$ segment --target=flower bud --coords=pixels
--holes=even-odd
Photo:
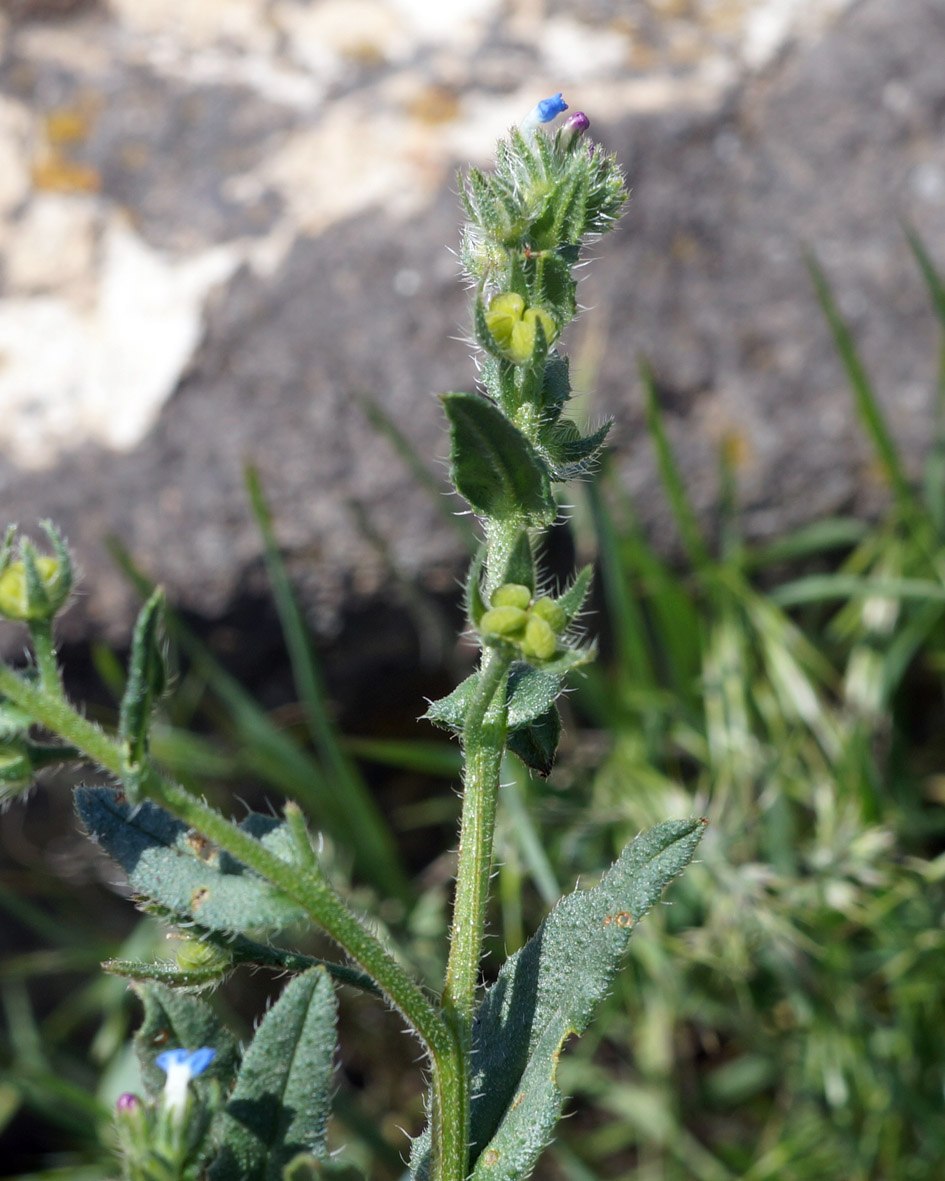
[[[531,600],[531,591],[527,586],[515,583],[506,583],[496,589],[491,598],[492,607],[512,606],[523,610],[527,609]]]
[[[223,975],[232,964],[232,958],[225,950],[206,942],[191,938],[183,938],[176,949],[176,961],[179,968],[186,972],[199,972],[218,971]]]
[[[51,620],[65,604],[71,591],[73,574],[70,556],[59,532],[47,521],[42,524],[52,544],[54,555],[38,555],[30,542],[24,539],[19,544],[19,560],[11,561],[12,531],[8,531],[0,558],[0,615],[21,622]]]
[[[526,623],[525,633],[520,645],[523,655],[530,658],[541,660],[549,660],[554,656],[557,646],[557,641],[554,632],[548,623],[538,615],[530,614]]]
[[[138,1110],[141,1106],[139,1098],[134,1093],[121,1093],[116,1102],[116,1111],[121,1114],[127,1114]]]
[[[0,741],[0,804],[7,803],[29,788],[34,778],[32,762],[26,742],[18,739]]]
[[[514,606],[506,605],[492,608],[484,613],[480,622],[480,631],[485,636],[494,636],[502,638],[508,638],[520,635],[524,631],[528,618],[524,609]]]
[[[508,349],[511,340],[513,329],[520,320],[525,309],[525,302],[521,295],[511,292],[504,292],[493,297],[485,317],[487,326],[498,346],[503,349]]]
[[[570,148],[590,126],[590,119],[582,112],[575,112],[565,121],[561,128],[559,141],[561,146],[566,149]]]
[[[536,600],[531,609],[532,613],[545,621],[555,633],[560,633],[565,627],[567,623],[567,615],[564,609],[550,597],[545,596]]]

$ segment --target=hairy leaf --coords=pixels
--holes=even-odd
[[[663,888],[689,863],[706,823],[697,819],[660,824],[632,841],[596,887],[568,895],[556,906],[527,945],[507,961],[480,1006],[473,1031],[472,1137],[475,1181],[521,1181],[530,1174],[560,1114],[562,1097],[555,1080],[558,1056],[567,1037],[583,1032],[612,982],[635,923],[656,903]]]
[[[561,732],[561,720],[557,706],[553,703],[548,709],[531,723],[509,734],[507,740],[507,748],[517,756],[528,766],[545,778],[549,775],[554,763]]]
[[[243,1059],[234,1090],[220,1121],[221,1148],[209,1172],[210,1181],[282,1181],[284,1168],[304,1152],[318,1159],[326,1155],[326,1128],[331,1105],[331,1090],[335,1042],[336,1000],[330,978],[324,969],[318,967],[294,978],[261,1023]]]
[[[135,808],[110,788],[80,788],[76,793],[77,810],[91,837],[122,866],[135,892],[177,914],[193,920],[208,929],[231,932],[280,929],[305,916],[302,909],[253,872],[149,801]],[[283,824],[270,817],[251,815],[240,826],[275,853],[291,860],[291,842]]]
[[[180,1048],[193,1051],[202,1047],[213,1047],[217,1054],[201,1080],[217,1079],[224,1088],[230,1084],[239,1063],[239,1048],[236,1040],[204,1000],[185,992],[180,992],[156,983],[131,985],[144,1004],[144,1019],[134,1038],[134,1044],[141,1068],[143,1083],[148,1094],[153,1100],[163,1089],[166,1075],[155,1063],[155,1058],[166,1050]]]
[[[532,667],[522,662],[516,662],[509,673],[507,692],[508,712],[507,729],[509,733],[520,730],[540,718],[553,704],[561,689],[561,677]],[[438,725],[461,735],[469,705],[475,694],[480,674],[476,672],[469,676],[447,696],[431,704],[424,717]]]
[[[557,506],[551,493],[549,475],[545,462],[522,432],[489,400],[477,394],[451,393],[442,397],[451,428],[451,473],[457,490],[479,515],[505,520],[520,518],[536,525],[546,525],[553,522],[557,514]]]

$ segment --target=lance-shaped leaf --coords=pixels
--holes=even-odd
[[[127,681],[120,709],[119,732],[128,771],[123,780],[130,803],[137,803],[139,799],[138,786],[139,778],[148,750],[153,701],[165,690],[165,667],[160,645],[160,627],[163,605],[163,592],[156,588],[140,611],[134,629]]]
[[[179,916],[190,919],[211,930],[233,932],[280,929],[305,916],[301,908],[252,871],[149,801],[134,808],[116,792],[106,788],[80,788],[76,794],[77,810],[91,837],[122,866],[135,892]],[[240,826],[276,854],[292,861],[292,844],[284,825],[274,818],[253,814]]]
[[[204,1080],[217,1079],[225,1089],[229,1085],[239,1065],[239,1048],[236,1040],[206,1002],[191,994],[174,990],[155,983],[132,985],[144,1003],[144,1020],[133,1041],[141,1068],[143,1082],[149,1097],[154,1098],[163,1090],[166,1074],[155,1063],[157,1056],[167,1050],[180,1048],[191,1051],[207,1046],[217,1050],[213,1061],[203,1076]]]
[[[594,432],[583,437],[572,423],[556,424],[543,444],[553,464],[552,478],[559,482],[565,482],[583,475],[589,471],[600,456],[612,423],[608,421]]]
[[[336,1015],[335,993],[325,969],[317,968],[294,978],[262,1021],[243,1060],[234,1089],[219,1123],[221,1148],[211,1168],[209,1181],[282,1181],[284,1168],[303,1152],[317,1159],[326,1156],[326,1125],[330,1113]]]
[[[552,494],[547,466],[535,448],[516,426],[489,400],[477,394],[459,392],[444,395],[443,403],[451,428],[451,475],[457,490],[480,515],[501,520],[524,519],[535,525],[551,525],[557,514],[557,507]]]
[[[568,1036],[582,1033],[611,984],[635,923],[656,903],[663,889],[690,861],[706,822],[695,819],[661,824],[631,841],[594,889],[573,892],[559,902],[526,946],[508,960],[479,1008],[473,1031],[472,1130],[473,1181],[520,1181],[529,1176],[560,1115],[562,1097],[555,1080],[558,1056]]]

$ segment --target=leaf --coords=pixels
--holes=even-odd
[[[528,725],[509,734],[507,740],[507,748],[521,759],[523,763],[545,777],[549,775],[554,763],[561,731],[560,715],[556,705],[552,704],[548,710]]]
[[[553,479],[564,482],[585,474],[600,454],[612,424],[610,420],[591,435],[569,438],[566,431],[552,432],[547,444],[547,450],[555,465]]]
[[[193,969],[183,969],[174,961],[139,961],[112,959],[102,963],[101,967],[105,972],[139,982],[154,982],[164,984],[171,988],[198,991],[218,985],[225,973],[216,967]]]
[[[477,394],[449,393],[442,398],[451,429],[451,475],[457,490],[481,516],[505,520],[523,518],[536,525],[552,524],[557,514],[557,507],[551,492],[547,467],[535,448],[516,426],[489,400]]]
[[[160,628],[163,606],[163,592],[159,588],[153,592],[140,611],[134,629],[128,675],[120,709],[119,734],[130,774],[122,778],[131,803],[139,802],[136,789],[141,766],[147,755],[153,702],[163,692],[165,683],[165,667],[160,645]]]
[[[242,932],[248,929],[280,929],[304,917],[302,909],[228,854],[216,850],[199,835],[149,801],[135,808],[110,788],[83,788],[76,792],[76,808],[91,837],[122,866],[134,891],[180,916],[193,920],[212,931]],[[275,853],[291,861],[291,842],[283,824],[272,817],[251,814],[240,826]]]
[[[318,1159],[327,1156],[326,1131],[331,1105],[331,1092],[335,1046],[336,1002],[330,979],[325,969],[317,968],[293,978],[261,1023],[243,1059],[234,1089],[220,1121],[221,1148],[209,1172],[210,1181],[282,1181],[284,1168],[303,1152]]]
[[[522,662],[516,662],[509,673],[507,693],[508,711],[507,731],[511,733],[529,725],[548,711],[561,691],[561,677],[532,667]],[[431,704],[424,717],[434,723],[461,735],[469,706],[478,685],[479,673],[475,671],[447,696]]]
[[[482,596],[481,578],[486,554],[486,547],[484,543],[479,547],[470,564],[465,585],[464,599],[466,616],[477,629],[481,620],[487,608]]]
[[[238,1042],[206,1002],[188,993],[175,991],[160,984],[132,985],[144,1004],[144,1019],[134,1038],[134,1046],[141,1068],[143,1082],[149,1097],[154,1100],[163,1089],[166,1075],[155,1063],[156,1056],[169,1049],[181,1048],[191,1051],[207,1046],[216,1049],[216,1055],[201,1080],[217,1079],[225,1089],[229,1085],[240,1063]]]
[[[556,601],[565,612],[569,623],[579,614],[589,593],[593,576],[593,568],[589,565],[585,565],[579,572],[569,587]]]
[[[526,946],[508,960],[481,1003],[473,1028],[472,1133],[473,1181],[522,1181],[530,1174],[560,1115],[562,1096],[556,1084],[557,1059],[568,1036],[584,1032],[597,1005],[608,992],[634,926],[659,898],[662,890],[690,861],[706,822],[695,819],[662,823],[632,841],[594,889],[573,892],[558,903]]]
[[[521,530],[517,535],[505,554],[501,575],[497,580],[499,585],[509,583],[527,586],[534,595],[536,581],[535,564],[531,541],[527,530]]]

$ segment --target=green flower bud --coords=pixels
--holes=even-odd
[[[176,951],[176,961],[179,968],[186,972],[195,972],[218,971],[222,974],[232,965],[232,959],[225,950],[206,942],[191,938],[184,938],[179,944]]]
[[[496,589],[491,598],[492,607],[512,606],[523,610],[527,609],[531,600],[531,591],[527,586],[515,583],[506,583]]]
[[[0,615],[19,622],[50,620],[65,604],[72,588],[72,566],[68,551],[58,531],[47,521],[43,526],[52,544],[54,555],[38,555],[30,542],[25,539],[19,543],[19,560],[11,561],[12,531],[8,531],[0,558]]]
[[[515,326],[520,322],[525,308],[525,302],[521,295],[510,292],[495,295],[485,316],[487,326],[499,347],[506,350],[509,346]]]
[[[565,627],[567,623],[567,615],[564,609],[550,597],[545,596],[537,599],[531,608],[531,613],[544,620],[555,633],[560,633]]]
[[[525,634],[520,644],[522,652],[526,657],[541,660],[549,660],[554,656],[557,646],[556,636],[550,625],[538,615],[529,614],[525,630]]]
[[[522,364],[529,360],[534,348],[537,323],[541,323],[547,342],[552,341],[557,334],[555,322],[549,311],[539,307],[526,307],[523,297],[511,291],[494,296],[485,317],[487,326],[498,346],[509,359],[518,364]]]
[[[511,360],[520,364],[527,362],[531,357],[535,344],[537,323],[541,322],[547,342],[553,340],[555,335],[554,321],[548,312],[540,308],[530,307],[524,313],[523,317],[514,325],[506,352]]]
[[[519,636],[524,632],[528,619],[525,609],[510,605],[504,605],[492,608],[485,613],[480,621],[480,631],[485,636],[497,636],[503,638],[510,638]]]
[[[37,616],[31,609],[28,597],[26,568],[24,561],[15,561],[10,564],[0,576],[0,613],[11,620],[26,621]],[[59,565],[56,559],[46,556],[39,556],[35,561],[44,589],[53,587],[59,572]],[[43,612],[41,617],[48,613]]]
[[[0,743],[0,802],[7,802],[29,787],[33,779],[33,766],[26,743],[14,740]]]

